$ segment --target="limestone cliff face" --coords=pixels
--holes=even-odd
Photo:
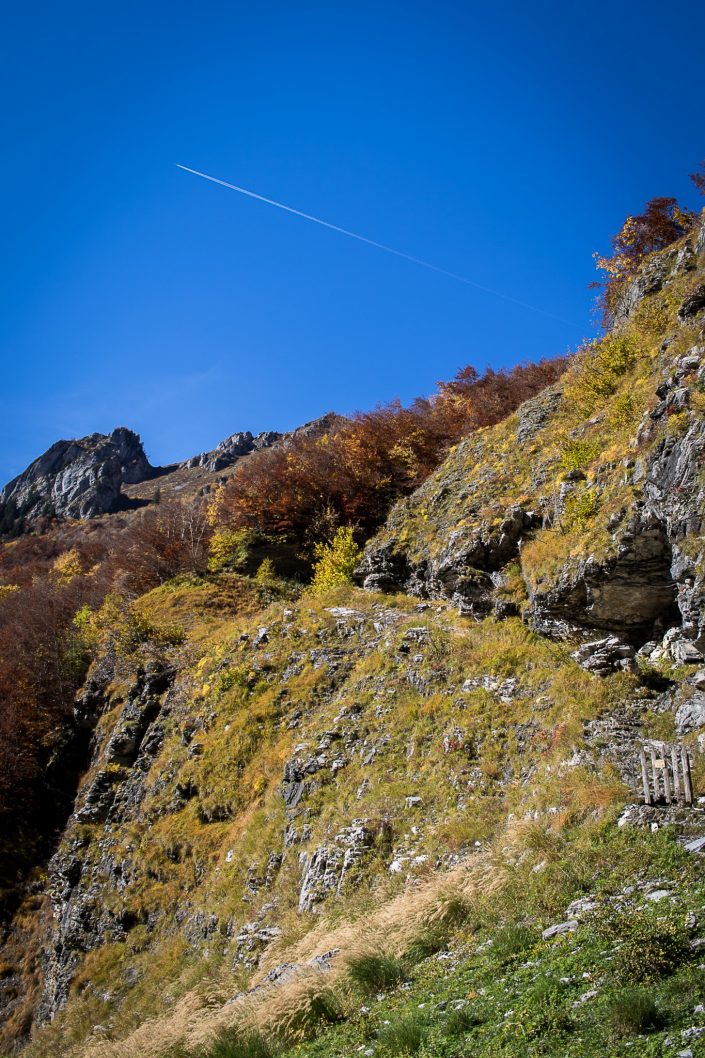
[[[82,863],[86,849],[85,824],[104,823],[109,817],[112,823],[125,825],[140,816],[140,804],[144,796],[148,769],[163,740],[163,716],[169,715],[168,692],[174,680],[174,670],[167,665],[154,662],[138,672],[122,709],[119,721],[105,744],[96,742],[92,776],[68,825],[65,840],[49,866],[49,896],[55,920],[44,945],[42,964],[43,989],[36,1015],[40,1021],[51,1017],[67,1001],[69,984],[83,955],[101,945],[123,941],[137,920],[124,900],[112,909],[106,900],[106,890],[115,887],[123,893],[131,881],[131,870],[126,859],[118,860],[106,841],[92,869],[84,872]],[[92,729],[108,704],[105,694],[106,680],[112,675],[109,660],[87,685],[76,707],[76,723]]]
[[[146,456],[139,436],[129,429],[120,426],[109,435],[95,434],[76,440],[63,440],[56,443],[2,490],[0,497],[0,514],[9,529],[12,520],[27,524],[43,516],[66,518],[90,518],[116,510],[120,503],[122,484],[143,482],[154,472]]]

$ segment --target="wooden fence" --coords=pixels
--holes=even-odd
[[[640,751],[640,762],[644,803],[651,805],[679,803],[687,805],[693,805],[690,756],[685,745],[663,743],[655,745],[644,745]]]

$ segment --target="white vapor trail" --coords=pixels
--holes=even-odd
[[[280,209],[381,250],[451,278],[476,289],[522,307],[572,326],[570,322],[561,317],[502,292],[483,285],[451,271],[398,250],[269,198],[231,183],[177,163],[178,168],[209,181]]]

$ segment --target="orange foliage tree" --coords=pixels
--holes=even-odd
[[[567,365],[567,357],[479,374],[473,367],[466,367],[451,382],[441,383],[432,398],[417,398],[406,408],[398,401],[338,422],[323,434],[298,434],[278,446],[255,453],[239,463],[217,500],[213,517],[217,525],[291,536],[308,543],[330,536],[338,525],[353,525],[363,538],[380,526],[394,501],[417,488],[442,460],[450,446],[475,429],[497,423],[524,401],[558,379]]]

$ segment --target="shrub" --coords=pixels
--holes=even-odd
[[[639,417],[641,409],[633,397],[629,392],[619,394],[614,400],[610,412],[610,419],[612,424],[618,428],[635,424]]]
[[[276,570],[273,562],[271,558],[265,557],[260,564],[255,575],[255,580],[259,583],[270,583],[276,576]]]
[[[337,531],[331,543],[327,544],[318,543],[315,548],[316,561],[311,589],[315,594],[324,593],[331,588],[352,583],[354,571],[359,562],[362,553],[355,541],[352,529],[348,527],[341,527]]]
[[[142,645],[149,643],[159,647],[178,646],[184,642],[185,632],[182,626],[175,623],[156,623],[131,605],[122,614],[111,630],[118,655],[130,656]]]
[[[649,993],[645,989],[627,988],[616,994],[609,1001],[607,1007],[607,1017],[615,1033],[619,1036],[624,1036],[643,1033],[657,1029],[663,1024],[663,1018],[656,1004]]]
[[[235,530],[224,527],[218,529],[212,534],[209,547],[208,567],[213,573],[226,569],[241,570],[246,563],[253,537],[252,533],[244,528]]]
[[[535,985],[524,993],[515,1012],[521,1025],[523,1039],[530,1040],[553,1039],[572,1030],[574,1026],[573,1018],[566,1004],[565,988],[557,982],[546,978],[540,978]]]
[[[76,577],[82,575],[84,571],[81,557],[77,549],[71,549],[58,556],[53,563],[52,574],[58,583],[63,584],[68,584]]]
[[[600,453],[602,446],[599,441],[581,440],[570,440],[564,445],[561,455],[561,468],[566,471],[577,470],[582,470],[595,460]]]
[[[588,342],[577,355],[576,370],[566,386],[566,398],[574,403],[587,415],[602,406],[605,400],[616,392],[622,379],[636,364],[639,354],[639,349],[635,335],[630,333],[609,333],[601,339]]]
[[[215,692],[218,698],[236,686],[244,691],[251,690],[256,680],[256,675],[249,669],[245,666],[231,666],[218,673],[214,681]]]
[[[569,531],[576,529],[580,531],[587,529],[599,509],[600,503],[596,490],[592,489],[585,489],[568,497],[565,506],[562,522],[564,530]]]
[[[681,437],[686,434],[690,426],[691,422],[689,414],[686,411],[674,413],[669,415],[667,421],[667,432],[670,437]]]
[[[390,955],[380,954],[364,954],[351,960],[348,966],[348,972],[351,979],[361,990],[369,994],[373,994],[395,986],[401,982],[405,976],[404,967],[402,961]]]
[[[378,1042],[384,1051],[391,1055],[409,1055],[417,1053],[421,1048],[428,1033],[428,1024],[416,1011],[392,1021],[381,1028],[377,1035]]]
[[[616,913],[597,923],[597,929],[604,937],[617,945],[614,963],[616,975],[626,981],[649,981],[671,974],[690,956],[689,937],[684,927],[666,919],[644,912],[634,914]]]

